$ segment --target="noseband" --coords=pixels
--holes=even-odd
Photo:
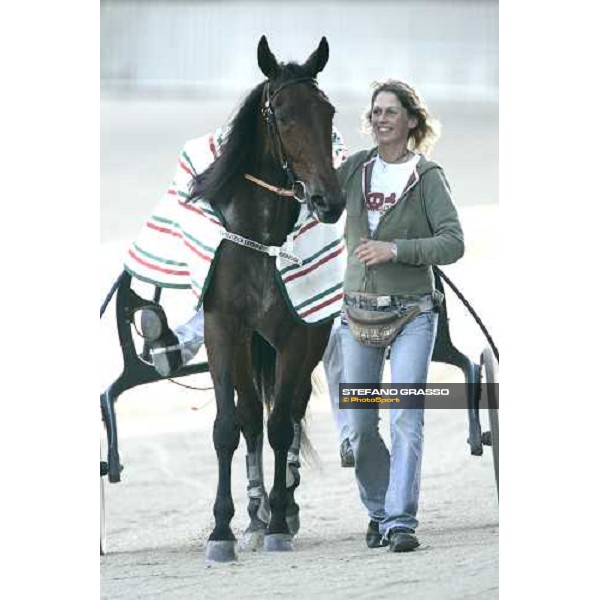
[[[270,80],[266,83],[261,101],[263,104],[261,111],[266,123],[269,137],[275,149],[276,158],[286,175],[290,189],[274,186],[249,174],[245,174],[246,179],[280,196],[293,198],[302,204],[307,202],[306,184],[302,181],[297,179],[290,165],[282,143],[272,102],[276,95],[280,93],[282,89],[291,85],[302,83],[309,83],[313,86],[318,87],[315,78],[305,77],[286,82],[277,88],[272,92],[270,92]]]

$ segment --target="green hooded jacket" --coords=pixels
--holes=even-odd
[[[356,152],[346,160],[336,172],[346,199],[347,216],[346,233],[348,256],[344,285],[345,292],[363,292],[385,295],[415,296],[430,293],[434,290],[432,265],[452,264],[464,255],[463,233],[443,170],[438,164],[421,156],[416,168],[417,176],[411,176],[404,192],[396,204],[382,215],[376,230],[370,236],[364,190],[369,188],[372,169],[378,148]],[[359,243],[361,237],[396,243],[398,256],[394,262],[367,267],[354,256],[354,251]]]

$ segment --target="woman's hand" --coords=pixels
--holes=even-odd
[[[361,238],[360,242],[353,254],[363,263],[368,266],[384,263],[390,263],[395,257],[395,245],[391,242],[379,241],[371,240],[367,238]]]

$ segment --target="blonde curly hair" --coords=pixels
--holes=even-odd
[[[373,135],[371,120],[373,103],[380,92],[389,92],[394,94],[407,112],[409,117],[417,118],[417,126],[410,131],[408,138],[408,148],[426,155],[431,152],[440,135],[441,129],[440,123],[430,115],[426,106],[412,87],[402,81],[390,79],[382,82],[375,82],[371,85],[373,89],[370,104],[363,117],[363,132]]]

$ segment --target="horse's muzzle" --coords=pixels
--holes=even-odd
[[[326,197],[318,194],[314,194],[309,197],[309,208],[315,211],[320,222],[329,224],[337,222],[343,211],[343,204],[341,198]]]

